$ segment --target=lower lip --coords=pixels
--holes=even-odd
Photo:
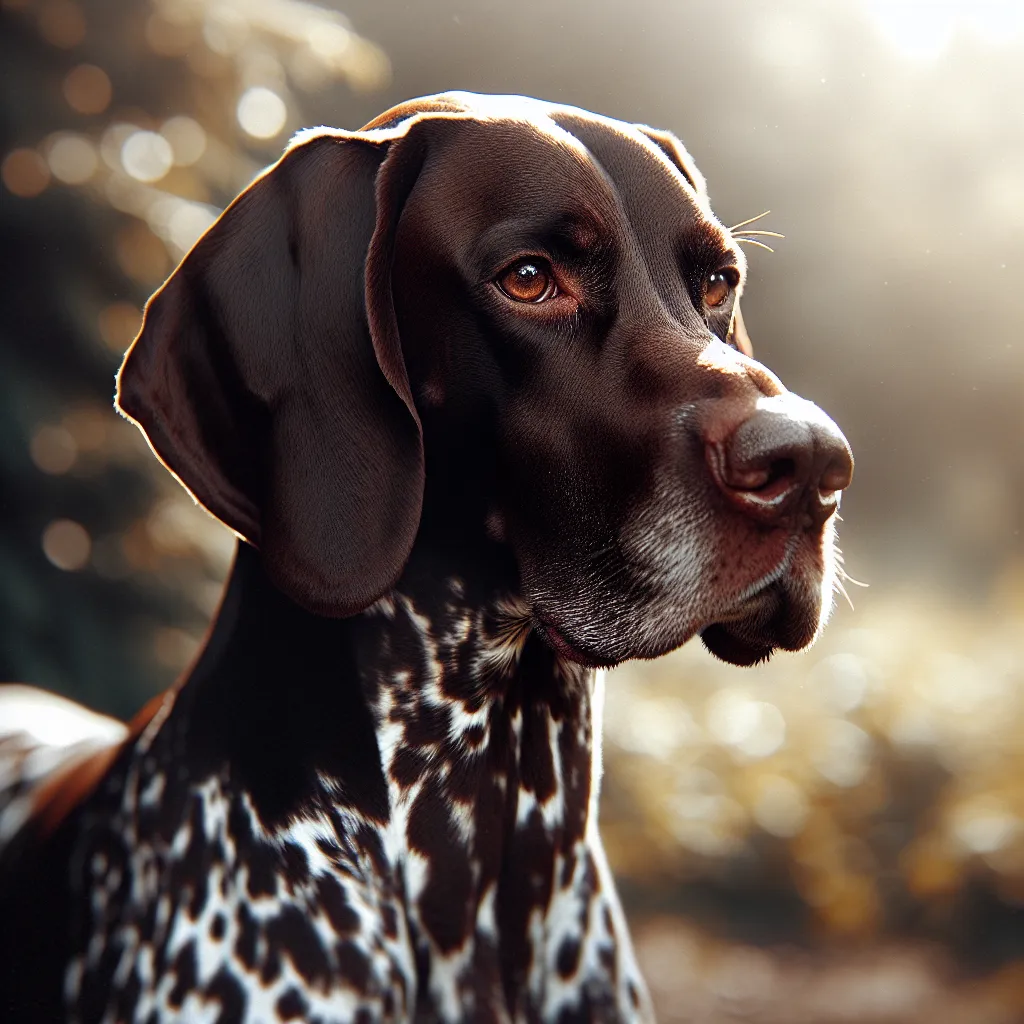
[[[732,625],[740,626],[753,624],[766,631],[771,628],[771,623],[779,612],[781,602],[785,600],[776,583],[771,583],[728,610],[728,612],[718,617],[712,625],[725,627]]]
[[[741,601],[730,608],[726,616],[720,619],[719,622],[738,621],[747,618],[761,609],[771,599],[771,591],[774,584],[768,584],[756,592],[746,597]]]
[[[594,668],[603,667],[606,663],[593,657],[581,651],[568,642],[562,634],[554,627],[542,620],[537,619],[536,624],[541,635],[560,657],[584,666]]]

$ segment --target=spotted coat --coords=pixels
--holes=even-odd
[[[243,549],[216,628],[188,683],[164,697],[147,723],[127,743],[101,784],[59,827],[59,845],[70,850],[64,894],[74,911],[61,983],[63,1005],[73,1021],[501,1021],[642,1020],[650,1012],[596,828],[601,678],[593,671],[558,658],[531,631],[529,615],[516,596],[501,592],[482,602],[478,589],[456,576],[417,575],[349,623],[316,621],[295,610],[295,629],[281,633],[308,650],[337,646],[329,681],[286,679],[278,726],[262,735],[261,679],[240,679],[235,651],[269,613],[280,623],[284,599],[268,585],[254,596],[259,563]],[[293,732],[289,687],[295,716],[311,712],[322,727]],[[237,683],[248,687],[234,711],[225,705]],[[274,669],[273,649],[255,653]],[[375,746],[371,771],[362,756]]]

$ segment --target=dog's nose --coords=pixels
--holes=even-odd
[[[705,452],[715,482],[734,508],[767,525],[776,525],[789,516],[803,528],[820,528],[838,506],[839,494],[852,480],[854,462],[848,441],[833,421],[815,405],[790,393],[759,399],[755,410],[722,438],[720,429],[705,430]]]

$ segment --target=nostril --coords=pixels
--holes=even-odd
[[[795,495],[803,490],[806,483],[806,467],[795,453],[765,450],[763,445],[751,445],[748,451],[737,445],[735,436],[724,445],[711,444],[706,447],[707,458],[714,479],[722,493],[736,508],[757,519],[772,523],[785,513]]]
[[[770,471],[766,469],[753,469],[755,470],[740,471],[734,470],[728,474],[724,482],[729,487],[736,490],[756,491],[767,485],[770,479]]]
[[[823,494],[830,494],[846,489],[852,483],[853,467],[852,461],[848,454],[844,451],[842,455],[834,457],[826,467],[821,476],[818,485],[819,491]]]
[[[775,484],[788,484],[792,482],[797,472],[796,461],[792,458],[777,458],[771,462],[768,471],[768,477],[764,485],[765,489]]]
[[[853,462],[852,455],[843,436],[837,431],[818,435],[818,446],[824,466],[817,476],[816,487],[817,494],[809,503],[807,508],[811,524],[816,527],[822,526],[838,508],[840,493],[851,484],[853,473]]]
[[[783,491],[792,485],[796,472],[796,461],[791,458],[777,458],[770,461],[766,465],[740,468],[729,466],[726,473],[724,483],[730,488],[737,491],[754,492],[763,497]]]

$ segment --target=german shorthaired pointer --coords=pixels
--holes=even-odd
[[[853,470],[848,444],[832,422],[753,359],[737,306],[745,265],[734,236],[711,213],[703,178],[672,134],[530,99],[453,93],[403,104],[358,131],[309,130],[232,204],[153,298],[118,378],[118,406],[194,498],[242,539],[217,620],[193,669],[126,729],[52,697],[49,716],[18,712],[48,700],[36,690],[12,689],[6,699],[5,784],[0,1015],[6,1021],[639,1021],[653,1017],[596,829],[602,681],[595,668],[666,653],[699,633],[714,654],[741,666],[808,645],[822,626],[836,578],[833,513]],[[62,740],[44,734],[59,719]]]

